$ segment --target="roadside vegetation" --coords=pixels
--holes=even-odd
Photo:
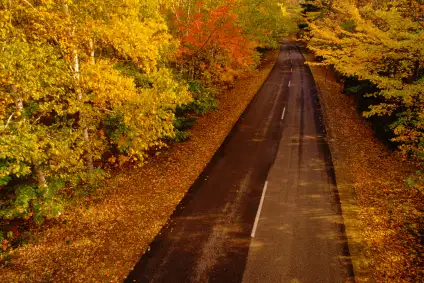
[[[69,210],[90,209],[96,202],[113,201],[105,194],[120,168],[136,170],[152,161],[174,142],[188,141],[191,137],[189,131],[201,116],[220,108],[218,95],[233,88],[237,81],[254,73],[266,50],[277,48],[281,37],[297,30],[298,9],[293,4],[267,0],[234,0],[206,1],[188,0],[60,1],[0,0],[0,244],[0,263],[3,269],[13,265],[13,259],[28,254],[19,252],[26,243],[43,243],[42,232],[63,230],[69,223],[65,216]],[[48,269],[40,278],[66,278],[66,272]],[[63,248],[75,247],[70,239],[65,238]],[[173,210],[164,213],[164,217]]]
[[[424,3],[419,0],[400,0],[396,1],[303,1],[305,23],[301,25],[308,48],[316,55],[316,60],[310,62],[320,90],[330,135],[335,141],[330,141],[335,159],[336,173],[340,178],[339,190],[353,189],[349,197],[356,199],[359,208],[358,217],[362,222],[361,226],[346,224],[356,230],[353,240],[361,244],[361,249],[352,251],[362,253],[358,271],[367,270],[367,274],[358,274],[358,278],[389,282],[423,282],[424,204],[424,106]],[[371,137],[368,130],[352,112],[352,107],[367,119],[376,136],[380,138],[380,143]],[[327,66],[327,72],[319,66]],[[341,89],[336,81],[342,84]]]

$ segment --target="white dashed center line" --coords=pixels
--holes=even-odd
[[[286,109],[285,107],[282,114],[281,120],[284,120]]]
[[[260,215],[264,199],[268,184],[268,181],[266,181],[264,186],[262,195],[259,206],[256,216],[254,224],[251,235],[252,238],[255,237],[256,230],[257,228]]]

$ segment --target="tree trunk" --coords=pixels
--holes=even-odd
[[[89,143],[90,141],[86,118],[83,112],[84,111],[80,111],[81,126],[83,130],[83,137],[87,144],[86,145],[86,149],[85,158],[86,160],[89,173],[90,177],[92,174],[94,169],[94,165],[93,158],[91,152],[91,147]],[[75,81],[77,85],[77,98],[81,103],[83,99],[82,92],[79,86],[80,86],[80,75],[79,71],[80,67],[79,62],[79,58],[77,50],[73,50],[73,65],[74,75]],[[90,179],[91,181],[91,176]]]
[[[92,37],[89,41],[90,53],[91,62],[94,66],[95,62],[95,53],[94,44],[94,40]]]
[[[86,150],[85,157],[87,164],[88,171],[89,177],[89,182],[93,181],[92,180],[92,176],[94,169],[93,156],[92,158],[91,150],[89,134],[87,124],[86,118],[83,109],[80,113],[81,127],[83,130],[83,137],[86,142]],[[83,97],[82,92],[80,88],[80,65],[78,52],[75,48],[72,52],[72,69],[74,73],[74,78],[77,90],[77,99],[83,104]],[[69,16],[68,5],[64,3],[63,8],[64,12]],[[93,49],[93,59],[94,61],[94,48]],[[90,48],[92,42],[90,40]],[[94,46],[94,42],[93,45]]]
[[[31,158],[31,162],[34,166],[35,171],[37,178],[38,184],[38,188],[46,188],[48,187],[45,176],[44,171],[41,165],[38,165],[34,158]],[[22,99],[18,97],[18,91],[16,85],[12,85],[11,88],[12,93],[15,100],[16,108],[18,112],[22,113],[24,109],[23,108],[23,103]],[[46,194],[48,193],[48,189],[45,193]]]
[[[43,167],[39,165],[35,165],[35,171],[37,176],[38,184],[38,188],[46,188],[48,187],[47,184],[44,172],[42,168]],[[48,193],[48,189],[45,193],[46,196]]]

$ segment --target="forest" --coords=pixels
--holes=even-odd
[[[374,122],[377,133],[399,149],[406,160],[413,162],[418,166],[422,166],[424,159],[424,106],[423,102],[424,78],[424,17],[424,3],[419,0],[402,0],[398,1],[341,1],[336,3],[332,1],[306,1],[305,6],[308,19],[308,48],[313,51],[320,60],[317,64],[329,66],[343,76],[345,83],[345,93],[357,95],[363,100],[359,108],[364,111],[363,116]],[[422,192],[424,183],[420,171],[416,177],[410,179],[408,183]]]
[[[277,47],[282,36],[297,29],[294,17],[299,15],[283,4],[270,0],[223,0],[219,1],[167,0],[103,0],[99,1],[45,0],[1,0],[0,5],[0,187],[0,240],[3,244],[2,258],[6,260],[8,251],[19,236],[17,225],[32,227],[59,216],[70,205],[76,205],[74,200],[88,197],[105,179],[113,175],[114,168],[127,164],[134,167],[141,166],[148,157],[171,143],[189,139],[188,129],[195,121],[192,115],[202,115],[217,107],[215,92],[230,87],[237,78],[255,70],[263,50]]]
[[[370,122],[377,136],[387,143],[390,150],[400,152],[403,159],[418,169],[404,181],[423,198],[424,184],[424,0],[349,0],[343,1],[323,0],[93,0],[0,0],[0,244],[0,266],[10,261],[9,252],[22,244],[22,231],[34,229],[58,218],[70,208],[89,198],[122,167],[139,168],[170,145],[189,140],[191,128],[199,117],[219,108],[218,93],[232,88],[236,81],[255,72],[267,50],[278,49],[281,39],[288,36],[299,39],[299,45],[305,43],[317,60],[309,65],[326,66],[338,75],[344,86],[344,94],[355,96],[358,102],[358,113]],[[418,243],[423,237],[423,207],[413,211],[414,225],[410,230]]]

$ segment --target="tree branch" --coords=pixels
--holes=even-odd
[[[15,112],[11,114],[7,121],[6,125],[3,126],[3,130],[5,130],[8,126],[12,118],[16,112]]]

